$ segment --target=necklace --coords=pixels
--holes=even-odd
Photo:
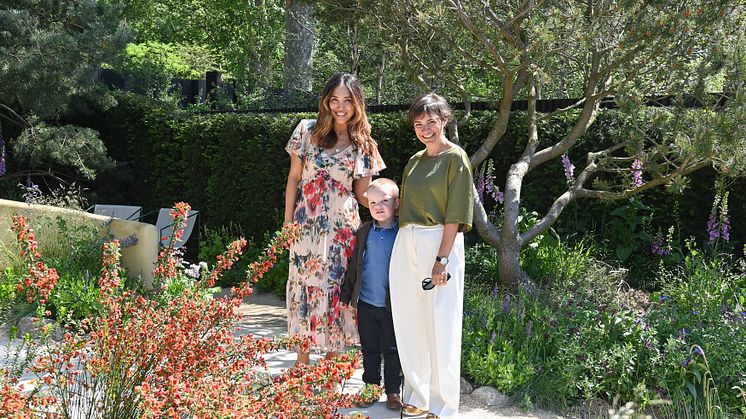
[[[337,142],[336,142],[334,150],[335,150],[335,153],[339,153],[342,149],[346,148],[346,144],[345,146],[339,146],[340,139],[342,138],[342,134],[338,133],[337,134]],[[346,135],[345,136],[346,138]]]

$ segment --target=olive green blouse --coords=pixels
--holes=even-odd
[[[472,226],[474,193],[471,166],[468,156],[464,150],[456,146],[436,156],[428,156],[423,149],[411,157],[403,174],[400,200],[399,217],[400,227],[412,224],[426,226],[440,225],[458,223],[460,232],[469,231]]]

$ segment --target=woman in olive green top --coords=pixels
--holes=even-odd
[[[404,398],[406,415],[419,415],[428,412],[427,418],[457,417],[460,394],[460,369],[464,274],[464,245],[463,232],[470,230],[472,224],[474,193],[471,167],[466,152],[445,137],[446,127],[452,116],[451,108],[441,96],[431,93],[418,98],[410,108],[408,116],[414,127],[417,138],[425,145],[425,149],[411,157],[403,173],[399,214],[400,229],[393,248],[390,269],[390,290],[393,318],[398,350],[405,379]]]

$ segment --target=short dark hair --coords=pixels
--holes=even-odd
[[[408,111],[408,119],[410,123],[413,123],[415,118],[416,118],[423,114],[432,115],[439,117],[442,120],[447,123],[452,120],[453,110],[443,97],[433,92],[431,92],[420,96],[414,100]]]

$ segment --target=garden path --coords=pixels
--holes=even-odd
[[[285,301],[272,294],[256,292],[245,299],[240,309],[244,316],[237,333],[241,335],[251,333],[257,336],[281,336],[287,334]],[[523,411],[516,407],[486,407],[469,395],[461,395],[460,418],[471,419],[553,419],[562,417],[552,413],[536,410],[529,413]],[[399,412],[390,410],[385,407],[385,394],[378,402],[368,408],[356,408],[343,411],[343,413],[361,412],[373,419],[393,419],[401,417]],[[286,350],[266,355],[266,361],[271,373],[278,373],[283,369],[291,367],[295,359],[295,354]],[[356,393],[362,386],[362,369],[358,369],[345,386],[344,392]],[[316,361],[321,356],[312,356],[312,362]]]

